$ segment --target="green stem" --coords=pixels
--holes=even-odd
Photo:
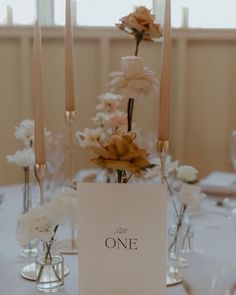
[[[47,249],[46,252],[45,256],[45,260],[49,259],[48,258],[48,256],[51,260],[52,262],[51,249],[52,243],[45,243]],[[39,272],[37,276],[37,282],[40,282],[42,275],[44,267],[44,265],[41,265],[40,268]],[[57,225],[54,230],[54,234],[53,237],[52,237],[50,242],[52,242],[54,240],[57,230],[59,226],[60,225]],[[57,278],[58,279],[60,280],[61,279],[58,275],[53,265],[52,266],[52,267]]]
[[[170,251],[174,246],[175,248],[175,252],[177,249],[177,241],[178,237],[182,224],[184,217],[185,212],[187,207],[185,206],[187,205],[183,205],[183,208],[181,208],[182,210],[180,211],[182,211],[178,216],[178,220],[176,233],[173,241],[169,247],[168,251],[169,250]]]
[[[128,131],[129,133],[132,129],[132,119],[133,115],[134,103],[134,98],[129,98],[128,102],[127,113],[128,127]]]
[[[29,167],[23,167],[24,171],[24,191],[23,208],[23,212],[24,214],[28,212],[29,208]]]
[[[176,204],[174,198],[172,191],[166,176],[165,175],[164,179],[166,183],[167,187],[168,190],[171,198],[174,209],[176,216],[178,216],[178,212]]]
[[[143,32],[141,32],[137,31],[135,34],[136,45],[135,50],[135,56],[139,55],[138,54],[138,52],[139,46],[143,38]]]
[[[122,171],[121,170],[117,170],[118,183],[122,183]]]

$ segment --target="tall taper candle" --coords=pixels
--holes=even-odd
[[[171,26],[171,0],[166,0],[165,9],[165,17],[163,35],[164,41],[163,39],[162,58],[161,80],[160,83],[160,91],[159,114],[159,123],[158,140],[169,140],[170,118],[170,109],[171,87],[171,61],[172,49]]]
[[[39,22],[37,19],[35,23],[34,36],[34,47],[33,70],[33,82],[34,104],[35,130],[35,150],[36,164],[45,164],[45,154],[44,131],[43,108],[43,100],[42,77],[42,53],[41,32]]]
[[[65,75],[66,83],[65,81],[66,93],[66,111],[75,111],[74,91],[74,87],[73,66],[73,30],[71,18],[71,0],[66,0],[66,18],[65,39]]]

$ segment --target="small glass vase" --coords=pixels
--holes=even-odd
[[[188,223],[183,219],[179,217],[177,217],[177,219],[176,223],[171,226],[168,231],[169,240],[168,255],[170,260],[177,260],[177,262],[178,266],[183,268],[188,266],[190,264],[189,263],[185,257],[185,254],[191,253],[192,250],[191,245],[192,247],[190,240],[192,237],[192,231],[189,223]]]
[[[59,252],[52,249],[52,243],[51,242],[47,243],[44,243],[44,251],[36,257],[36,267],[37,273],[36,286],[38,290],[47,293],[53,293],[64,287],[64,261],[63,257]]]

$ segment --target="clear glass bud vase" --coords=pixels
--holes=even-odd
[[[64,260],[62,255],[58,252],[51,248],[52,247],[52,243],[50,242],[48,243],[44,243],[44,251],[37,256],[36,259],[36,266],[37,274],[36,285],[37,289],[46,293],[53,293],[64,287]]]
[[[24,177],[23,196],[23,203],[22,214],[26,214],[32,206],[31,194],[32,194],[31,190],[32,188],[30,182],[30,171],[29,167],[24,167]],[[27,245],[21,245],[20,249],[19,250],[19,255],[24,258],[29,258],[36,257],[38,254],[38,247],[39,241],[35,239],[30,241]],[[19,227],[19,223],[17,226],[16,232],[17,236],[21,230]]]
[[[189,263],[186,258],[186,254],[190,253],[191,251],[191,245],[190,240],[192,237],[190,233],[191,228],[189,223],[186,223],[186,220],[182,219],[178,217],[175,224],[170,227],[168,231],[169,241],[168,253],[170,261],[171,260],[178,260],[177,262],[179,267],[186,267],[190,264]]]

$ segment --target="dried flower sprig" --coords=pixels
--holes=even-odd
[[[120,19],[120,23],[116,24],[118,28],[126,32],[135,36],[136,44],[135,55],[139,54],[138,53],[138,50],[140,43],[143,39],[146,40],[151,41],[160,37],[161,37],[161,35],[160,24],[154,23],[155,19],[155,15],[151,14],[151,10],[148,9],[144,6],[139,6],[134,9],[133,13],[128,14],[128,15],[123,17]]]

